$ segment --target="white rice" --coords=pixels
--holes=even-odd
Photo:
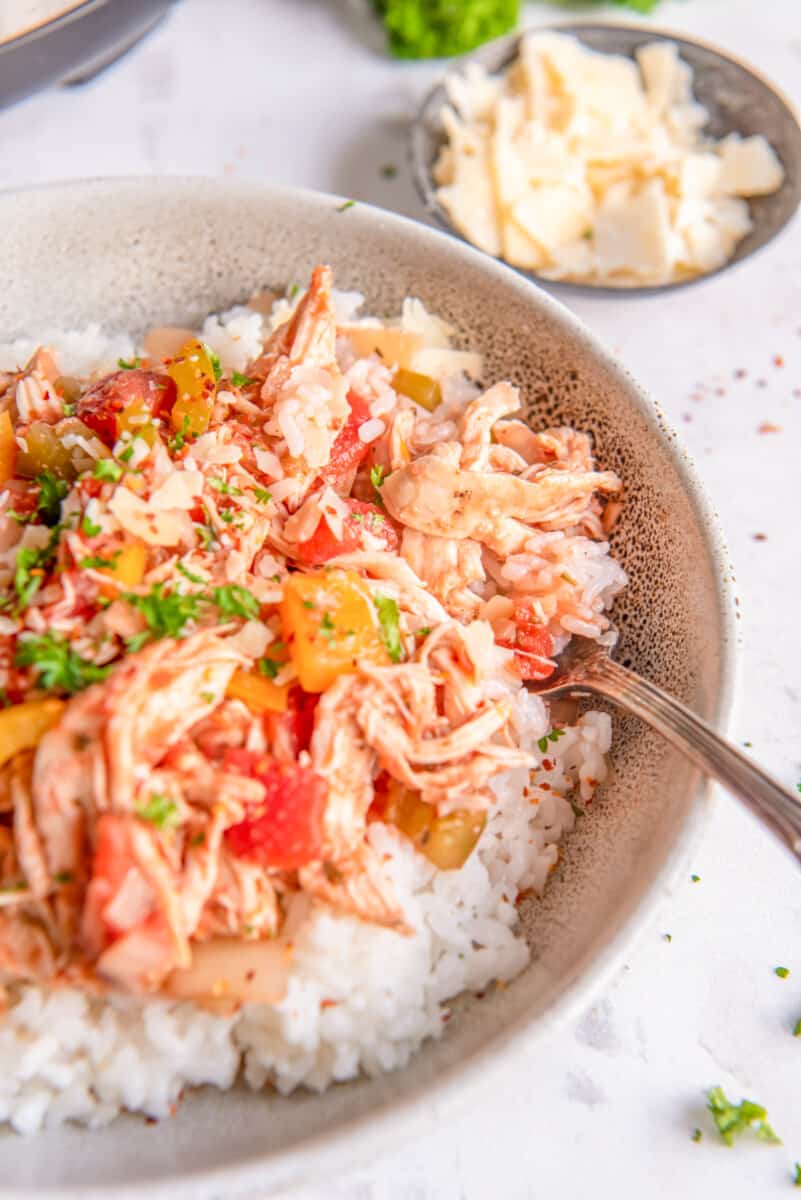
[[[91,998],[76,990],[15,987],[0,1023],[0,1118],[22,1134],[69,1121],[100,1127],[125,1109],[159,1119],[170,1114],[186,1088],[202,1085],[229,1088],[239,1073],[255,1089],[270,1083],[284,1094],[299,1086],[320,1089],[363,1072],[371,1075],[402,1067],[427,1038],[440,1036],[448,1019],[447,1001],[464,991],[481,992],[494,981],[510,981],[527,966],[530,951],[517,928],[516,899],[527,888],[541,892],[558,857],[558,841],[574,825],[573,805],[563,797],[576,789],[585,801],[603,779],[612,730],[607,715],[591,711],[555,741],[536,744],[550,730],[544,702],[524,691],[518,692],[516,724],[542,764],[535,772],[515,771],[495,780],[498,802],[475,851],[460,871],[438,872],[391,828],[374,823],[368,836],[386,860],[412,936],[405,936],[317,907],[296,938],[288,994],[278,1006],[249,1006],[233,1017],[215,1016],[189,1003],[127,997]],[[95,325],[83,333],[49,334],[47,344],[58,346],[63,372],[80,374],[113,366],[136,349],[127,337],[106,338]],[[264,323],[247,310],[236,309],[205,322],[203,334],[227,366],[241,370],[259,349]],[[609,559],[589,553],[570,567],[585,573],[582,583],[596,594],[609,585]],[[13,369],[32,355],[39,341],[20,341],[0,348],[0,368]],[[405,324],[426,323],[421,311],[407,306]],[[347,296],[349,311],[356,313],[359,297]]]

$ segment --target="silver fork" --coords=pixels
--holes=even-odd
[[[546,697],[597,695],[605,697],[636,715],[656,730],[689,759],[740,799],[797,857],[801,858],[801,798],[797,798],[727,741],[692,711],[651,682],[612,660],[606,649],[587,639],[574,637],[560,658],[556,673],[545,681],[528,683],[529,690]]]

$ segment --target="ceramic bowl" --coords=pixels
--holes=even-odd
[[[624,477],[627,501],[613,546],[632,578],[615,611],[621,630],[620,656],[720,726],[727,710],[734,640],[728,562],[699,484],[653,404],[616,360],[566,310],[523,277],[456,240],[388,213],[357,204],[343,211],[336,197],[193,179],[88,181],[0,194],[0,339],[53,326],[81,327],[89,322],[140,331],[150,324],[188,325],[261,289],[301,279],[321,260],[333,264],[338,287],[366,292],[368,311],[390,315],[410,293],[456,326],[463,344],[484,351],[488,379],[509,378],[519,385],[532,423],[570,423],[593,432],[600,461]],[[0,1197],[198,1197],[265,1196],[300,1181],[329,1177],[346,1162],[374,1154],[386,1143],[446,1119],[449,1106],[466,1101],[528,1038],[542,1035],[583,1007],[615,967],[701,827],[708,795],[697,772],[635,721],[616,718],[611,781],[567,844],[564,860],[543,901],[525,906],[522,916],[532,952],[532,964],[511,986],[456,1005],[443,1039],[426,1045],[406,1069],[386,1077],[338,1085],[322,1096],[301,1091],[288,1098],[241,1089],[223,1094],[210,1089],[186,1096],[175,1117],[156,1126],[128,1116],[97,1132],[70,1127],[27,1138],[0,1132]]]
[[[677,44],[681,59],[692,67],[694,92],[711,116],[704,132],[717,140],[735,131],[745,136],[761,134],[773,145],[785,169],[785,180],[776,193],[749,201],[753,230],[739,242],[731,258],[715,271],[661,285],[627,287],[571,283],[567,281],[541,280],[547,288],[588,294],[626,297],[659,293],[684,287],[716,275],[749,257],[776,237],[795,214],[801,203],[801,128],[790,103],[776,89],[749,66],[717,48],[673,33],[640,25],[575,22],[539,28],[534,31],[569,33],[590,50],[633,57],[638,47],[653,41],[666,41]],[[412,130],[412,164],[415,182],[428,213],[445,229],[461,237],[438,199],[433,169],[445,140],[441,116],[447,96],[444,79],[427,94]],[[507,70],[517,58],[522,35],[516,34],[489,43],[473,54],[458,60],[449,71],[461,72],[469,61],[477,62],[493,75]],[[535,272],[520,272],[536,280]]]

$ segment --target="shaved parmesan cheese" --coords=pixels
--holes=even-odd
[[[724,140],[720,149],[722,169],[721,176],[721,190],[729,195],[747,197],[773,193],[781,186],[784,176],[783,168],[776,154],[764,137],[755,136],[742,139],[736,134]]]
[[[176,470],[168,476],[164,483],[151,493],[150,502],[151,507],[155,509],[192,509],[202,493],[204,477],[198,470],[189,470]]]
[[[691,68],[681,60],[676,44],[664,41],[640,46],[634,59],[590,51],[568,33],[530,33],[522,40],[518,59],[503,76],[491,78],[475,63],[445,84],[452,104],[441,113],[446,142],[433,172],[440,202],[461,234],[486,251],[546,277],[625,286],[663,283],[720,267],[752,225],[743,197],[767,194],[779,189],[785,176],[779,159],[764,138],[733,135],[716,144],[702,135],[709,113],[693,97]]]
[[[125,486],[117,486],[109,501],[108,508],[125,530],[150,545],[161,546],[175,546],[183,541],[188,543],[193,539],[192,524],[187,512],[176,510],[161,510],[153,508],[149,503],[133,493]]]

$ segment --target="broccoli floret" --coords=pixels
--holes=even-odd
[[[515,26],[519,18],[520,0],[373,0],[384,21],[392,54],[402,58],[424,58],[447,57],[465,53],[486,42],[507,32]]]

